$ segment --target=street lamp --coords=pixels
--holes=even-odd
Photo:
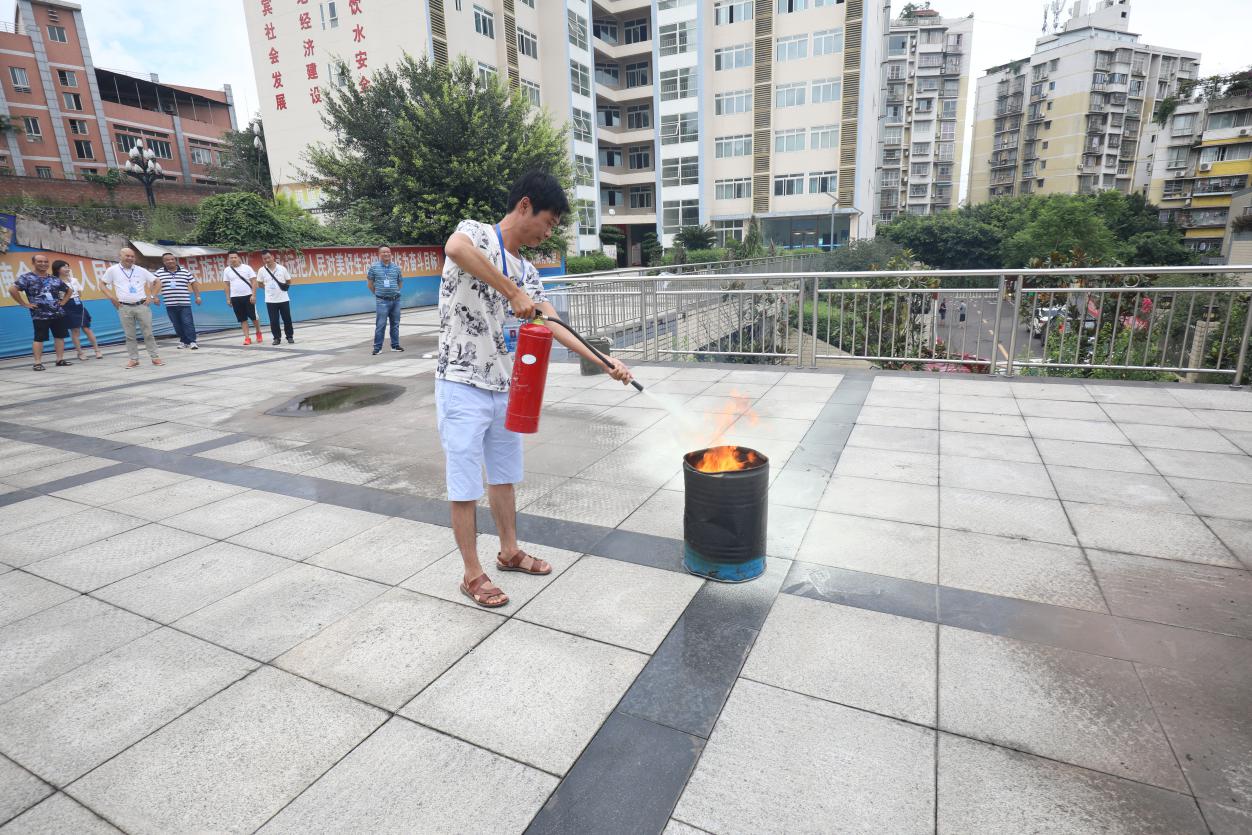
[[[835,235],[836,213],[838,202],[838,197],[836,193],[828,191],[824,194],[832,199],[830,228],[829,251],[833,252],[835,248]]]
[[[156,160],[156,153],[150,148],[145,146],[144,141],[140,138],[130,150],[123,171],[143,184],[147,198],[149,206],[155,208],[156,204],[153,187],[155,181],[163,177],[163,169]]]
[[[258,132],[254,135],[253,146],[256,152],[256,181],[260,183],[261,168],[263,155],[265,152],[265,147]]]

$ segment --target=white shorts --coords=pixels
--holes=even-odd
[[[484,495],[483,470],[485,465],[488,485],[519,484],[523,477],[523,444],[521,435],[505,429],[504,424],[509,393],[479,389],[464,383],[436,379],[437,422],[446,459],[446,484],[449,501],[476,501]]]

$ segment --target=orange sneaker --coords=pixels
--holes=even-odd
[[[248,345],[252,344],[252,340],[249,338],[245,338],[244,342],[243,340],[243,345],[247,346]]]

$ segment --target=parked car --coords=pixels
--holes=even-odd
[[[1062,306],[1042,307],[1036,308],[1031,323],[1032,336],[1037,339],[1042,339],[1052,320],[1057,317],[1066,315],[1066,307]]]

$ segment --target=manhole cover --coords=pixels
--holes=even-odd
[[[400,396],[405,390],[404,386],[384,384],[362,384],[358,385],[337,385],[328,387],[315,392],[294,398],[279,406],[266,412],[270,415],[307,417],[325,413],[345,412],[369,406],[385,404],[391,402]]]

